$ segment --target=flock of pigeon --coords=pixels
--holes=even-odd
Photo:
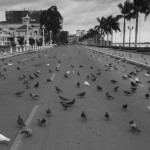
[[[26,88],[26,91],[22,90],[15,92],[15,96],[19,97],[23,96],[24,93],[28,91],[28,93],[29,97],[34,100],[39,98],[39,94],[33,93],[29,91],[31,88],[35,88],[35,89],[39,88],[40,84],[39,80],[35,83],[33,87],[32,87],[30,83],[35,79],[39,79],[40,78],[41,70],[37,70],[32,74],[24,74],[20,76],[18,78]],[[123,91],[125,95],[129,96],[137,92],[138,88],[141,83],[137,77],[138,73],[143,71],[142,67],[137,69],[135,66],[135,70],[123,75],[122,78],[124,80],[132,79],[132,77],[136,77],[135,80],[131,80],[130,90],[125,90]],[[71,100],[67,98],[62,96],[63,91],[60,87],[56,86],[55,87],[55,91],[58,93],[60,101],[59,102],[62,107],[65,111],[66,110],[71,107],[75,107],[76,98],[82,98],[86,95],[86,91],[82,91],[82,92],[76,94],[75,96],[76,97]],[[20,134],[24,134],[29,137],[32,135],[32,129],[27,128],[25,123],[23,119],[19,114],[16,122],[17,124],[21,129]],[[97,78],[99,78],[103,72],[99,69],[98,69],[96,74],[92,73],[91,73],[86,76],[86,80],[83,84],[88,87],[92,86],[91,85],[90,82],[96,83]],[[134,120],[130,120],[132,121],[129,121],[129,127],[133,133],[140,133],[141,131],[136,124]],[[115,99],[115,98],[111,93],[107,92],[104,91],[102,86],[96,85],[97,92],[105,92],[105,95],[107,99]],[[118,70],[117,66],[111,63],[107,64],[104,64],[105,69],[105,73],[106,72],[113,70],[113,69],[117,71]],[[47,118],[46,117],[42,117],[38,119],[37,120],[37,124],[40,126],[46,125]],[[118,82],[118,81],[113,79],[109,81],[111,82],[110,83],[117,86],[114,87],[114,92],[118,92],[119,87]],[[5,143],[9,142],[11,140],[0,133],[0,142]],[[6,80],[7,78],[7,69],[3,67],[3,72],[0,72],[0,77]],[[75,66],[71,63],[72,73],[77,73],[75,74],[79,77],[81,76],[81,72],[77,70],[77,71],[74,70]],[[86,121],[88,119],[87,115],[84,110],[81,113],[80,117],[84,120]],[[50,117],[52,112],[50,108],[45,109],[45,114],[49,117]],[[105,112],[104,115],[106,121],[110,121],[110,116],[109,112]],[[64,75],[64,79],[69,79],[70,73],[71,71],[67,70]],[[127,111],[128,109],[128,103],[127,105],[126,103],[121,106],[123,111]],[[91,50],[87,52],[89,53],[88,54],[92,56],[96,54],[96,55],[100,56],[101,55],[96,52],[92,52]],[[118,59],[115,59],[115,62],[118,63],[123,62],[124,63],[124,69],[126,63],[122,58],[122,60]],[[25,63],[18,61],[17,60],[18,65],[17,70],[21,72],[21,67],[20,69],[19,64],[25,65]],[[78,82],[76,84],[76,88],[80,88],[82,83]],[[145,98],[147,99],[150,97],[149,92],[145,93]],[[145,76],[149,77],[150,75],[150,71],[145,72]],[[47,78],[46,81],[48,83],[52,83],[51,79]],[[60,71],[58,67],[56,67],[54,71],[59,72]],[[83,68],[86,66],[81,64],[80,66],[79,64],[79,68]],[[52,70],[48,68],[48,72],[50,73],[54,72]],[[123,71],[125,73],[129,72],[125,68]],[[38,56],[40,60],[41,58],[40,52],[37,56]],[[34,62],[34,57],[32,57],[30,61]],[[46,55],[47,51],[43,51],[44,55]],[[58,64],[62,64],[60,60],[58,60]],[[40,65],[36,64],[35,68],[39,66]],[[57,56],[53,56],[54,60]],[[93,68],[91,65],[90,69],[92,70]],[[148,106],[149,112],[150,110],[150,106]],[[146,82],[150,83],[150,80]],[[5,62],[4,58],[2,61]],[[150,88],[147,90],[150,91]],[[80,52],[79,50],[79,54],[80,56]],[[104,55],[101,56],[104,57]],[[51,58],[51,56],[48,57]],[[48,63],[47,66],[49,66]]]

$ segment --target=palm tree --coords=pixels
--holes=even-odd
[[[113,45],[113,31],[117,32],[118,30],[120,32],[121,31],[120,28],[119,20],[122,18],[122,15],[117,15],[117,16],[112,18],[111,25],[111,42]]]
[[[135,47],[137,47],[138,30],[138,23],[139,15],[140,13],[145,15],[145,19],[150,13],[150,1],[148,0],[133,0],[132,5],[132,9],[130,15],[129,13],[129,18],[131,18],[136,19],[135,30]]]
[[[118,6],[121,12],[122,16],[124,20],[124,21],[123,25],[124,23],[123,28],[123,47],[125,47],[125,40],[126,26],[126,20],[125,22],[126,18],[128,20],[131,18],[128,18],[129,13],[131,12],[132,6],[130,1],[128,0],[126,0],[124,3],[124,5],[121,3],[118,4]]]
[[[104,18],[104,22],[102,26],[102,28],[107,36],[107,47],[108,45],[108,37],[110,33],[111,37],[112,42],[113,40],[113,31],[118,32],[116,31],[121,31],[119,26],[119,22],[118,22],[121,17],[122,19],[122,16],[120,15],[116,15],[118,16],[114,17],[111,15],[106,18]]]
[[[102,16],[100,20],[97,16],[97,20],[99,24],[100,25],[96,25],[94,29],[98,32],[99,32],[101,39],[101,46],[102,44],[103,37],[105,34],[104,35],[103,25],[105,20],[104,16],[103,18]]]

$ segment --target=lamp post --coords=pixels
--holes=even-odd
[[[50,46],[52,43],[52,31],[50,29]]]
[[[37,37],[37,33],[35,32],[34,31],[34,35],[35,45],[35,50],[37,47],[37,42],[36,41]]]
[[[129,48],[130,50],[130,46],[131,36],[131,30],[135,29],[134,28],[132,25],[132,27],[128,26],[129,32]]]
[[[44,47],[45,43],[45,39],[44,34],[45,26],[43,24],[42,28],[43,32],[43,44],[42,44]]]

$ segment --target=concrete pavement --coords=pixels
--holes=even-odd
[[[149,113],[147,107],[150,104],[149,99],[145,99],[145,95],[148,91],[149,83],[148,84],[149,77],[145,76],[146,71],[127,63],[115,59],[107,55],[92,51],[82,47],[74,46],[63,46],[57,48],[41,51],[34,53],[17,56],[0,61],[1,66],[3,66],[9,63],[13,63],[13,65],[9,65],[5,71],[1,68],[1,73],[6,74],[7,78],[5,79],[1,76],[0,88],[1,86],[0,98],[0,118],[1,122],[0,127],[1,131],[0,132],[11,139],[10,145],[0,145],[0,149],[5,150],[13,149],[13,145],[16,150],[45,150],[49,149],[58,150],[81,150],[94,149],[92,150],[106,149],[117,150],[115,149],[127,150],[148,150],[150,146],[149,140],[150,136],[149,122]],[[16,141],[16,138],[22,129],[18,128],[16,121],[19,113],[25,121],[27,120],[28,127],[32,129],[33,133],[31,137],[20,136]],[[75,105],[67,110],[64,110],[59,103],[59,95],[63,96],[72,100],[74,97],[76,100]],[[39,77],[29,81],[30,89],[26,89],[23,83],[24,80],[19,80],[20,76],[24,75],[28,76],[31,75],[40,69]],[[131,79],[134,80],[138,77],[141,82],[137,88],[137,91],[130,96],[126,96],[123,91],[126,90],[130,90],[131,84],[130,86]],[[133,119],[141,130],[140,134],[130,133],[128,122]],[[45,126],[41,127],[37,125],[37,118],[45,117],[47,121]],[[126,80],[121,79],[123,75],[128,74],[133,71],[138,74]],[[29,96],[29,92],[37,93],[40,97],[36,100],[32,100]],[[78,98],[74,95],[84,91],[86,92],[85,98]],[[46,116],[45,111],[48,107],[52,110],[52,115],[50,118]],[[23,90],[26,92],[20,97],[16,97],[14,92]],[[115,97],[114,100],[107,99],[105,95],[108,92]],[[87,116],[87,120],[82,120],[80,115],[83,110]],[[110,121],[106,121],[104,117],[106,110],[110,115]],[[59,94],[55,92],[55,86],[61,88],[63,92]],[[129,107],[128,107],[127,111],[122,111],[122,105],[127,103]],[[69,79],[64,78],[64,74],[66,71],[70,71]],[[99,93],[96,88],[97,84],[104,89]],[[84,81],[88,81],[90,83],[90,87],[83,86]],[[39,88],[35,89],[34,86],[36,82],[40,83]],[[77,81],[81,83],[81,87],[77,89],[76,85]],[[52,83],[47,83],[45,79],[52,78]],[[112,84],[111,79],[117,80],[118,84]],[[119,86],[118,92],[114,92],[114,87]],[[96,82],[92,81],[92,75],[96,76]],[[36,106],[38,106],[34,115],[31,115]],[[108,68],[108,64],[112,64],[109,70]],[[60,71],[56,71],[57,66]],[[76,75],[79,70],[80,75]],[[51,68],[52,73],[48,72]],[[87,79],[87,75],[89,75],[89,80]],[[16,69],[20,66],[20,70]],[[135,71],[139,69],[139,73]],[[18,141],[19,139],[19,144],[17,147]],[[100,72],[102,74],[96,74]]]

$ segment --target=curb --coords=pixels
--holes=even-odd
[[[89,50],[95,51],[99,53],[109,55],[111,57],[120,59],[125,61],[129,63],[137,66],[142,67],[146,69],[150,69],[150,65],[147,65],[140,62],[135,61],[125,58],[115,55],[109,54],[102,52],[101,52],[97,50],[95,50],[89,47],[84,47],[89,49],[91,49]]]
[[[24,54],[32,53],[41,51],[42,50],[44,49],[39,49],[41,50],[33,51],[28,51],[19,53],[11,54],[7,56],[0,57],[0,61],[2,59],[13,57]],[[51,48],[53,48],[52,46]],[[45,48],[44,50],[46,50]]]

